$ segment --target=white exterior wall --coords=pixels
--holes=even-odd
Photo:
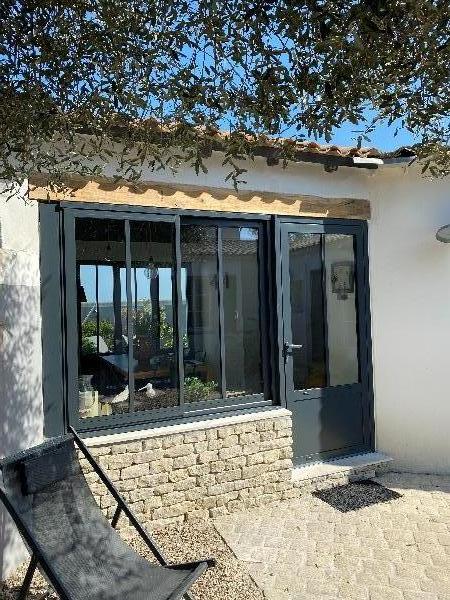
[[[35,444],[42,440],[43,425],[40,308],[39,247],[38,234],[38,212],[36,203],[25,204],[23,197],[19,196],[6,201],[0,188],[0,221],[1,233],[0,256],[0,457]],[[0,505],[0,579],[8,574],[27,554],[14,525]]]
[[[384,168],[371,180],[370,193],[372,216],[369,228],[369,238],[376,432],[377,448],[395,458],[394,466],[402,470],[450,474],[450,244],[439,243],[434,237],[438,228],[450,222],[450,180],[426,181],[412,169]]]

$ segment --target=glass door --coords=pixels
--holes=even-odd
[[[370,402],[367,344],[367,308],[365,304],[364,262],[365,250],[361,226],[282,223],[281,228],[282,275],[283,359],[287,407],[293,412],[295,462],[302,462],[359,452],[369,448],[371,443]]]

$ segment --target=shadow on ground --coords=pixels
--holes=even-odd
[[[385,487],[379,483],[372,481],[363,481],[348,484],[330,489],[313,492],[314,496],[325,502],[337,510],[344,513],[355,510],[371,506],[378,503],[387,502],[401,498],[402,494]]]

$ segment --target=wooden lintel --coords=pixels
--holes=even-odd
[[[145,206],[150,206],[168,209],[186,209],[211,211],[299,216],[362,219],[370,219],[370,204],[368,200],[349,198],[326,198],[307,195],[248,190],[238,190],[186,184],[154,182],[141,182],[135,186],[127,182],[117,182],[107,179],[84,179],[73,177],[67,179],[67,190],[63,193],[49,190],[43,176],[34,176],[29,183],[29,198],[41,201],[67,201]]]

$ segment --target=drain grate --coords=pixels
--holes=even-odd
[[[371,506],[380,503],[388,502],[403,497],[400,493],[389,489],[378,483],[370,480],[365,481],[356,482],[325,490],[320,490],[313,492],[313,495],[325,502],[337,510],[344,513]]]

